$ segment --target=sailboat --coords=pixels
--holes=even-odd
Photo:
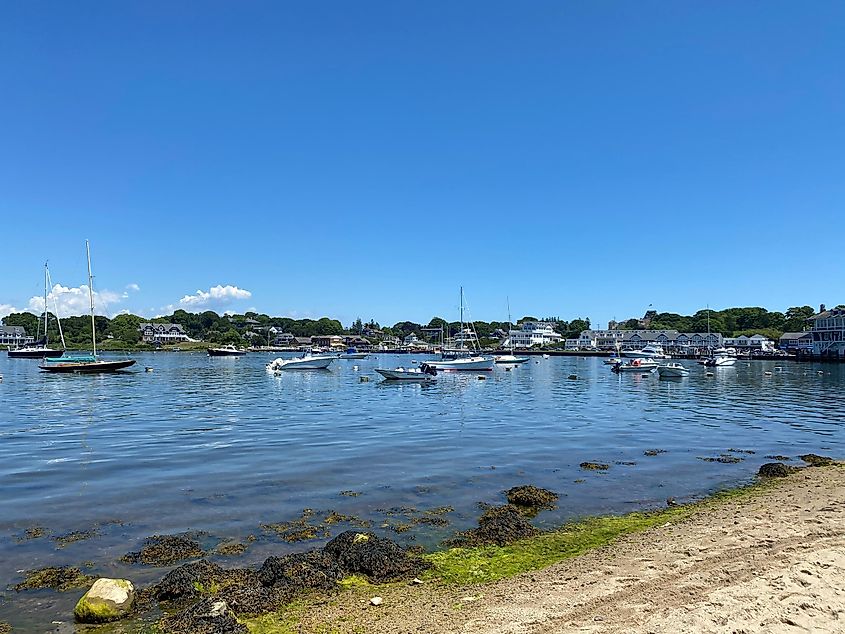
[[[514,365],[524,363],[530,360],[528,356],[514,356],[514,348],[511,334],[509,331],[508,338],[509,346],[510,350],[510,354],[500,355],[494,357],[495,364]],[[508,320],[509,330],[511,326],[511,315],[509,305],[509,298],[508,301]]]
[[[48,324],[48,289],[50,285],[50,279],[48,266],[45,262],[45,274],[44,307],[43,338],[40,331],[41,324],[39,320],[39,330],[37,333],[38,340],[32,344],[21,348],[13,349],[8,350],[8,356],[12,358],[33,358],[42,359],[46,357],[56,358],[61,357],[64,353],[64,349],[59,350],[55,349],[49,347]],[[56,313],[56,319],[59,325],[59,330],[64,348],[64,340],[61,331],[61,323],[59,320],[58,313]]]
[[[466,330],[463,315],[464,310],[463,287],[460,291],[460,322],[461,326],[459,343],[456,352],[456,358],[446,358],[444,348],[441,360],[427,361],[428,365],[437,370],[464,371],[492,371],[494,366],[494,358],[477,354],[475,347],[478,341],[471,322]],[[468,335],[474,349],[468,351],[465,347],[465,341]]]
[[[91,267],[89,243],[86,239],[86,251],[88,267],[88,285],[91,321],[92,327],[92,355],[68,355],[58,358],[47,357],[44,364],[39,366],[44,371],[59,373],[91,373],[110,372],[123,369],[134,365],[135,361],[130,359],[116,360],[104,360],[99,358],[97,354],[95,321],[94,316],[93,283],[93,277]]]
[[[728,353],[724,347],[713,349],[709,347],[710,341],[710,310],[708,304],[707,311],[707,327],[709,356],[704,359],[699,360],[698,363],[707,367],[731,367],[736,363],[737,359]]]

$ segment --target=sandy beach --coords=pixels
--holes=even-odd
[[[807,468],[754,495],[713,503],[688,519],[625,537],[609,546],[544,569],[489,584],[450,588],[431,583],[377,588],[383,603],[377,607],[368,604],[373,588],[355,590],[306,611],[299,624],[299,631],[310,632],[330,624],[332,632],[447,632],[470,634],[572,632],[606,633],[845,632],[845,469],[841,465],[827,468]]]

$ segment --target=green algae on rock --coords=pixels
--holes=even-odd
[[[91,624],[104,623],[118,620],[127,616],[133,607],[135,596],[134,586],[130,581],[122,579],[115,579],[101,578],[96,580],[92,586],[78,602],[74,609],[74,616],[78,622]]]
[[[559,497],[557,493],[531,485],[522,485],[513,487],[505,492],[508,503],[520,507],[526,507],[534,509],[550,509],[554,507]]]

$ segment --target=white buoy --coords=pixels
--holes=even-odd
[[[359,370],[359,366],[357,365],[353,365],[352,369],[354,370],[352,371],[357,371]]]

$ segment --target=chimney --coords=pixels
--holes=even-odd
[[[819,313],[825,312],[826,309],[825,304],[820,304]]]

